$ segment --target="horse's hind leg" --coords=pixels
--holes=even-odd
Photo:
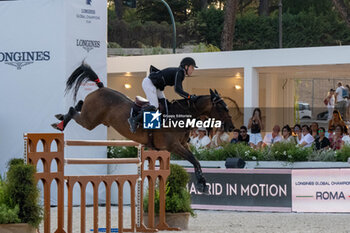
[[[51,124],[52,127],[58,130],[62,131],[64,130],[66,126],[76,113],[77,114],[79,113],[74,109],[76,108],[71,107],[70,108],[67,114],[66,114],[61,117],[60,116],[61,122],[57,123]]]
[[[96,119],[95,120],[91,119],[85,114],[83,112],[81,113],[76,112],[76,114],[74,114],[73,118],[78,124],[87,129],[90,130],[94,129],[97,125],[98,126],[101,122]]]
[[[84,102],[83,100],[80,100],[76,106],[74,107],[77,112],[81,112],[82,107]],[[60,114],[56,114],[55,116],[58,120],[62,121],[64,120],[64,116],[66,115]]]

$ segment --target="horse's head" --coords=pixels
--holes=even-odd
[[[216,90],[215,89],[215,93],[211,88],[210,90],[210,98],[212,103],[212,107],[210,113],[210,117],[220,120],[223,122],[224,130],[227,131],[233,131],[234,127],[231,116],[229,115],[229,111],[227,106],[223,99],[220,96]]]

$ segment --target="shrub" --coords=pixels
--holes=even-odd
[[[165,208],[166,212],[175,213],[186,212],[190,212],[192,216],[196,216],[190,206],[191,204],[190,195],[186,188],[186,186],[189,181],[189,175],[184,168],[179,165],[174,164],[170,164],[170,168],[171,170],[170,174],[167,179],[166,184],[166,206]],[[155,193],[155,209],[156,213],[159,213],[159,188],[158,184]],[[149,195],[150,194],[146,193],[144,201],[144,211],[147,212],[148,210],[148,203]]]
[[[336,157],[336,161],[341,161],[345,162],[348,161],[348,157],[350,157],[350,146],[345,146],[340,150],[336,151],[334,156]]]
[[[39,190],[36,185],[35,176],[34,178],[35,171],[35,167],[31,165],[26,165],[22,159],[12,159],[9,163],[9,168],[7,173],[6,182],[4,190],[3,197],[5,203],[7,207],[2,206],[1,212],[7,212],[11,217],[7,218],[17,221],[15,216],[17,212],[20,220],[20,222],[28,223],[37,229],[42,219],[42,209],[39,204]]]
[[[329,150],[314,151],[308,156],[308,160],[311,161],[336,161],[336,151],[335,151],[331,149],[327,149]]]
[[[21,221],[19,218],[18,213],[19,215],[19,206],[17,205],[13,208],[8,207],[7,205],[2,203],[1,205],[0,203],[0,224],[7,224],[20,223]]]
[[[209,52],[219,52],[220,50],[219,48],[211,44],[199,43],[201,44],[198,44],[195,48],[194,46],[193,51],[194,53]]]
[[[110,158],[136,158],[138,154],[138,149],[135,147],[124,147],[126,146],[120,147],[108,146],[107,149],[107,157]]]
[[[270,149],[270,151],[271,155],[276,159],[274,160],[285,161],[293,162],[300,161],[307,161],[309,156],[312,152],[312,148],[308,148],[300,147],[292,143],[275,143]]]

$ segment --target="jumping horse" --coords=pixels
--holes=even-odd
[[[76,106],[70,108],[67,114],[57,114],[56,118],[62,121],[51,125],[56,129],[63,131],[72,118],[83,127],[89,130],[93,130],[96,126],[103,124],[107,126],[111,126],[122,135],[127,138],[145,145],[149,145],[158,150],[165,150],[178,155],[187,160],[194,166],[197,181],[196,185],[197,189],[207,193],[206,181],[202,173],[200,164],[190,150],[188,144],[190,128],[184,129],[175,128],[159,129],[150,130],[139,127],[135,133],[131,132],[127,121],[130,115],[130,111],[134,103],[130,98],[115,90],[105,87],[91,67],[86,64],[82,64],[71,74],[66,83],[66,92],[74,88],[74,101],[80,86],[84,82],[91,81],[96,83],[99,88],[87,95],[84,101],[80,100]],[[186,100],[176,100],[169,104],[169,114],[179,112],[183,114],[190,114],[194,118],[198,118],[201,116],[205,116],[219,120],[223,123],[224,131],[232,131],[234,127],[226,104],[216,91],[210,90],[210,95],[199,96],[193,103]]]

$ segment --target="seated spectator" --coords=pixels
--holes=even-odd
[[[343,143],[343,147],[345,144],[346,146],[350,146],[350,137],[346,126],[344,129],[344,134],[342,138]]]
[[[264,138],[263,143],[263,147],[270,146],[277,142],[281,141],[282,139],[280,135],[279,136],[280,131],[280,127],[277,125],[276,124],[273,128],[271,133],[267,133]]]
[[[296,143],[296,139],[292,134],[292,129],[288,126],[290,125],[285,125],[282,129],[282,138],[281,142],[292,143],[296,144],[297,142]]]
[[[247,132],[247,127],[245,126],[241,126],[240,129],[240,134],[238,140],[240,142],[244,143],[249,144],[250,139],[250,135]]]
[[[324,127],[320,127],[318,131],[318,133],[319,137],[315,139],[315,149],[317,150],[321,150],[321,149],[325,150],[329,149],[330,143],[329,139],[326,137],[325,136],[325,129]]]
[[[215,133],[213,137],[212,136],[211,144],[210,148],[216,148],[221,147],[225,144],[230,142],[230,137],[228,133],[224,132],[224,128],[222,126],[221,128],[217,128]]]
[[[294,132],[298,145],[301,140],[302,136],[302,129],[300,125],[298,124],[296,124],[293,128],[293,129]]]
[[[332,126],[328,131],[328,139],[332,138],[334,135],[335,128]]]
[[[315,139],[319,136],[318,133],[319,126],[317,122],[313,122],[310,127],[311,129],[311,134],[314,138]]]
[[[201,127],[197,129],[198,135],[197,139],[194,143],[195,148],[199,151],[206,149],[210,147],[210,142],[211,142],[210,138],[206,135],[207,132],[205,128]]]
[[[235,144],[239,142],[240,130],[238,129],[234,129],[233,133],[233,137],[231,141],[231,143]]]
[[[310,133],[310,129],[308,125],[303,125],[302,128],[302,137],[298,144],[300,145],[298,146],[305,147],[311,147],[315,139],[314,139]]]
[[[196,127],[192,129],[191,128],[189,139],[189,143],[194,146],[197,140],[198,136],[198,131],[197,133],[198,128]]]
[[[343,144],[344,143],[342,139],[343,135],[343,127],[339,125],[335,127],[335,131],[334,136],[329,139],[330,143],[330,148],[334,150],[338,150],[342,148]]]

